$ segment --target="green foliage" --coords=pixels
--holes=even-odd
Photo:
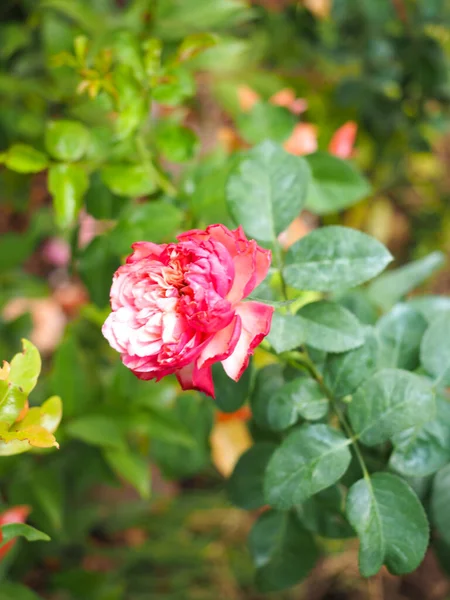
[[[133,1],[91,0],[20,1],[2,6],[0,63],[1,237],[0,247],[1,349],[15,352],[21,336],[36,335],[36,302],[46,298],[67,325],[63,338],[41,356],[29,341],[0,374],[0,472],[0,498],[30,506],[32,524],[52,534],[51,542],[10,555],[0,571],[0,598],[32,599],[34,593],[17,583],[36,573],[42,595],[93,600],[189,595],[183,563],[207,562],[194,586],[200,591],[212,573],[220,573],[219,595],[224,591],[220,552],[198,523],[198,510],[188,520],[182,506],[191,487],[204,486],[211,497],[218,484],[216,413],[251,409],[248,425],[254,444],[240,456],[226,485],[230,501],[245,510],[263,509],[248,537],[258,589],[285,598],[281,591],[303,580],[336,539],[359,538],[359,572],[369,578],[385,565],[394,575],[410,572],[420,564],[429,543],[449,543],[450,404],[446,389],[450,383],[450,300],[432,293],[413,297],[445,263],[439,248],[448,238],[448,191],[431,147],[438,147],[436,133],[448,130],[448,36],[443,24],[449,10],[440,2],[406,2],[403,18],[387,0],[378,3],[335,0],[328,19],[320,20],[302,3],[274,11],[239,0]],[[179,232],[213,223],[238,226],[273,253],[270,275],[251,295],[275,307],[271,330],[238,383],[229,379],[221,365],[213,365],[216,402],[197,392],[181,393],[173,376],[156,382],[136,380],[107,346],[99,331],[107,315],[112,276],[135,242],[172,243]],[[350,161],[323,151],[336,129],[349,119],[357,120],[358,140]],[[300,157],[288,152],[286,143],[300,120],[317,133],[317,151]],[[3,544],[17,536],[44,541],[48,536],[25,524],[1,525]],[[238,583],[245,595],[252,587],[240,537],[233,551]],[[43,251],[56,235],[70,247],[69,258],[54,268]],[[175,481],[179,499],[161,500],[160,475]],[[276,105],[273,96],[288,85],[301,105]],[[304,235],[287,248],[286,229],[300,216]],[[115,566],[104,572],[84,568],[97,555]],[[383,273],[393,258],[381,239],[400,257],[416,259]],[[239,106],[243,84],[255,91],[251,106]],[[82,300],[59,300],[67,285],[81,291]],[[30,313],[8,319],[16,298]],[[169,512],[176,531],[163,542]],[[113,486],[126,499],[108,504]],[[405,216],[410,235],[405,243],[399,233]],[[219,520],[229,537],[235,534],[221,514]],[[57,329],[54,315],[44,341]],[[246,447],[245,423],[238,423]],[[60,452],[53,434],[59,426]],[[137,531],[138,543],[125,541]],[[204,506],[196,496],[192,508]],[[169,581],[152,581],[162,573]],[[428,519],[438,535],[430,535]]]
[[[304,204],[310,177],[308,166],[304,159],[290,155],[275,143],[267,141],[257,146],[242,156],[230,175],[227,187],[227,198],[231,213],[235,220],[243,226],[248,235],[262,242],[275,243],[277,237],[299,213]]]

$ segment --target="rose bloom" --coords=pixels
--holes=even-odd
[[[214,397],[211,364],[221,361],[228,376],[237,381],[241,377],[255,348],[269,332],[274,308],[255,301],[242,302],[266,276],[271,262],[271,253],[257,245],[256,241],[247,239],[241,227],[232,231],[219,224],[209,226],[206,231],[192,230],[178,236],[179,242],[159,245],[149,242],[138,242],[132,245],[134,252],[115,273],[111,290],[111,313],[101,329],[109,344],[120,353],[124,364],[139,378],[144,380],[159,379],[175,373],[183,389],[196,389]]]

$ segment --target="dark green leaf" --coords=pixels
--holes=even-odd
[[[46,155],[30,146],[23,144],[15,144],[7,150],[4,161],[7,168],[18,173],[36,173],[46,169],[49,163],[48,159]]]
[[[320,492],[302,504],[295,507],[296,513],[306,529],[319,536],[330,539],[338,539],[354,537],[355,533],[349,524],[343,512],[343,494],[338,485],[334,485]]]
[[[318,420],[324,417],[328,411],[328,400],[318,383],[314,380],[306,377],[298,377],[286,383],[269,397],[267,408],[267,421],[272,429],[276,431],[285,429],[296,423],[300,417],[312,421]]]
[[[391,255],[385,247],[375,239],[363,233],[349,228],[338,226],[330,226],[315,230],[294,244],[289,250],[286,256],[286,265],[283,271],[287,284],[298,289],[328,292],[356,286],[370,279],[381,272],[392,259]]]
[[[0,600],[43,600],[43,598],[34,593],[31,589],[23,585],[6,581],[2,581],[0,592]]]
[[[272,318],[271,328],[267,340],[275,350],[278,354],[279,353],[291,350],[302,344],[305,340],[303,323],[297,316],[289,314],[282,314],[276,311],[275,311]]]
[[[257,373],[254,387],[250,403],[253,417],[258,426],[266,430],[271,428],[268,418],[268,405],[271,398],[283,385],[285,382],[283,375],[283,368],[281,364],[272,364],[260,369]]]
[[[248,235],[264,242],[276,243],[276,238],[292,221],[298,215],[304,204],[310,177],[309,170],[304,159],[287,153],[275,143],[266,141],[246,152],[231,172],[226,191],[229,208],[236,221],[243,226]]]
[[[45,137],[45,143],[47,151],[56,159],[70,162],[79,160],[87,150],[89,142],[89,131],[84,125],[76,121],[61,120],[50,122],[47,126]]]
[[[57,164],[50,167],[49,171],[48,184],[49,190],[52,195],[56,221],[59,227],[65,228],[73,225],[82,205],[83,197],[89,186],[89,181],[85,171],[80,165],[72,164]]]
[[[65,431],[70,437],[78,439],[88,444],[105,448],[115,448],[121,450],[125,449],[125,444],[123,431],[115,419],[109,416],[92,414],[81,416],[66,423],[65,427]]]
[[[433,524],[434,524],[446,543],[450,544],[450,513],[449,509],[450,503],[450,464],[446,464],[436,475],[433,482],[431,502],[431,516]]]
[[[435,386],[441,385],[450,386],[450,313],[445,313],[433,321],[423,337],[420,352],[421,363],[428,373],[436,379]]]
[[[249,367],[246,369],[238,382],[234,381],[228,377],[220,363],[215,363],[212,368],[215,391],[215,399],[217,407],[223,412],[232,413],[239,409],[245,402],[249,396],[251,377],[251,368]]]
[[[422,426],[409,429],[398,434],[393,437],[394,450],[390,458],[390,467],[403,475],[411,477],[424,477],[437,471],[450,461],[450,402],[441,398],[436,398],[437,407],[436,418]]]
[[[312,175],[312,179],[306,202],[306,206],[310,211],[319,215],[338,212],[358,202],[371,193],[371,188],[369,183],[353,165],[349,162],[323,152],[318,152],[307,157]]]
[[[313,495],[330,486],[340,479],[350,465],[351,455],[348,447],[351,442],[343,434],[324,424],[312,425],[307,424],[300,427],[288,435],[273,455],[267,467],[264,485],[266,501],[273,507],[285,510],[297,504],[301,504]]]
[[[433,419],[435,415],[435,406],[434,395],[428,381],[417,375],[398,369],[384,369],[379,371],[364,383],[357,391],[349,407],[349,415],[352,427],[363,443],[370,446],[380,444],[389,440],[394,435],[411,427],[421,425]]]
[[[151,480],[150,475],[150,465],[148,459],[127,449],[122,449],[110,448],[103,451],[105,459],[115,473],[133,486],[144,500],[150,497]]]
[[[79,258],[78,269],[82,279],[88,289],[91,300],[100,308],[104,308],[109,305],[109,297],[113,274],[120,265],[120,260],[118,256],[121,249],[125,253],[128,251],[118,245],[117,238],[106,236],[97,236],[91,242],[81,253]]]
[[[326,385],[335,396],[339,398],[354,393],[360,384],[374,373],[377,367],[379,351],[378,341],[371,328],[367,328],[365,341],[363,345],[355,349],[345,353],[327,355],[324,372],[324,381]]]
[[[340,305],[327,301],[320,301],[307,304],[300,309],[297,314],[303,322],[306,343],[314,348],[328,352],[344,352],[361,346],[364,342],[365,333],[364,328],[352,314]]]
[[[152,443],[151,449],[154,457],[165,475],[170,478],[178,478],[191,476],[207,466],[210,462],[209,438],[213,424],[214,409],[210,399],[191,393],[184,393],[177,397],[175,405],[173,409],[174,415],[190,434],[195,443],[192,447],[172,442],[155,439]]]
[[[175,236],[175,234],[183,219],[183,213],[176,207],[160,200],[156,200],[140,204],[128,206],[122,213],[116,227],[109,235],[110,244],[117,254],[128,254],[131,250],[131,246],[135,241],[148,240],[157,243],[165,241],[171,241]]]
[[[395,367],[407,370],[415,370],[419,364],[419,357],[421,340],[427,327],[427,322],[421,314],[406,304],[398,304],[387,314],[382,317],[377,324],[376,328],[380,345],[379,362],[379,367]]]
[[[250,551],[256,567],[256,585],[263,592],[275,592],[290,587],[305,578],[314,565],[319,555],[313,537],[299,522],[293,514],[274,511],[270,511],[263,514],[254,525],[250,533],[249,540]]]
[[[407,265],[383,274],[370,284],[368,288],[369,297],[375,304],[385,310],[389,309],[409,292],[413,290],[444,264],[444,255],[439,252],[433,252],[424,258],[411,263]]]
[[[425,513],[419,500],[407,483],[392,474],[378,473],[367,480],[360,480],[350,488],[347,500],[347,515],[350,522],[357,532],[360,539],[359,566],[362,576],[369,577],[376,574],[385,563],[391,573],[398,575],[410,572],[417,568],[423,558],[428,545],[429,535],[429,527]]]
[[[263,486],[265,473],[267,465],[276,447],[275,445],[267,442],[257,443],[248,450],[240,457],[228,482],[228,493],[232,503],[241,508],[248,510],[253,510],[261,507],[265,505],[264,491]]]

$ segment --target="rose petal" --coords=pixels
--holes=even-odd
[[[197,361],[197,366],[201,368],[208,366],[216,362],[221,361],[228,357],[234,350],[241,334],[242,325],[240,317],[235,317],[229,325],[215,334],[202,351]]]
[[[211,367],[206,367],[199,369],[195,363],[191,363],[178,371],[176,373],[177,378],[183,390],[190,390],[192,389],[200,391],[214,398],[214,388],[212,376]]]
[[[141,260],[145,258],[158,258],[166,248],[167,244],[157,244],[150,242],[140,241],[132,244],[133,252],[127,259],[127,263],[132,263]]]
[[[238,381],[248,365],[249,359],[256,347],[269,332],[274,308],[270,306],[257,302],[239,303],[236,308],[236,314],[239,315],[242,321],[242,331],[238,342],[232,354],[222,362],[224,368],[229,377],[236,381]]]

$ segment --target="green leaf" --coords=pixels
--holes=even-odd
[[[173,106],[177,106],[195,94],[195,82],[191,73],[184,67],[180,66],[167,69],[162,75],[160,80],[157,86],[153,88],[152,93],[154,100],[164,105]]]
[[[274,444],[265,442],[257,443],[248,450],[240,457],[228,482],[227,488],[230,499],[232,503],[241,508],[247,510],[253,510],[261,507],[265,505],[264,491],[263,486],[265,473],[267,465],[276,447]]]
[[[234,381],[228,377],[220,363],[215,363],[212,368],[215,392],[216,395],[215,400],[217,407],[224,412],[231,413],[236,411],[243,406],[249,395],[252,369],[249,367],[246,369],[238,382]]]
[[[121,449],[111,448],[103,450],[103,454],[107,463],[109,464],[112,470],[135,488],[143,499],[148,499],[150,496],[151,483],[150,472],[150,465],[148,459],[127,449]]]
[[[369,577],[376,574],[384,563],[392,574],[399,575],[411,572],[421,563],[428,545],[429,535],[429,527],[423,507],[417,497],[407,483],[392,474],[378,473],[368,480],[360,480],[350,488],[347,498],[347,515],[350,522],[357,532],[360,539],[359,566],[362,576]]]
[[[324,417],[328,411],[328,400],[325,396],[320,386],[315,380],[305,377],[298,377],[286,383],[269,397],[267,408],[267,420],[272,430],[278,431],[283,430],[295,424],[300,417],[310,421],[318,420]]]
[[[137,425],[145,418],[145,423],[141,426],[152,439],[183,446],[187,448],[195,448],[196,443],[191,432],[185,424],[176,417],[171,409],[155,406],[146,405],[145,410],[145,416],[140,413],[136,413]]]
[[[89,186],[89,182],[87,174],[80,165],[72,164],[58,164],[50,166],[49,171],[48,184],[49,190],[53,198],[53,203],[57,225],[62,228],[66,228],[74,224],[82,205],[83,198]]]
[[[88,147],[89,141],[89,131],[84,125],[77,121],[62,120],[58,121],[51,121],[47,126],[45,137],[45,145],[48,152],[55,158],[59,160],[71,162],[79,160],[85,153]]]
[[[283,375],[283,368],[281,364],[271,364],[257,371],[254,387],[250,401],[253,418],[259,427],[270,430],[271,425],[268,421],[268,404],[272,396],[282,387],[285,382]]]
[[[128,254],[131,250],[131,245],[135,242],[141,240],[151,240],[152,242],[159,243],[172,240],[183,219],[183,213],[177,208],[171,204],[160,200],[156,200],[140,204],[127,206],[121,214],[116,227],[110,232],[109,236],[110,244],[117,254]]]
[[[392,256],[384,246],[375,239],[356,230],[339,226],[330,226],[315,230],[294,244],[286,254],[286,265],[283,271],[287,284],[297,289],[310,290],[328,292],[356,286],[378,275],[392,260]]]
[[[306,343],[314,348],[328,352],[344,352],[359,347],[364,343],[365,335],[364,328],[358,321],[354,315],[340,305],[327,301],[319,301],[307,304],[300,309],[297,314],[301,319],[303,323]]]
[[[22,339],[23,352],[15,355],[11,362],[8,380],[23,390],[27,396],[34,388],[37,382],[41,369],[41,360],[39,352],[35,346],[26,339]]]
[[[420,351],[421,362],[426,371],[436,379],[434,386],[443,385],[447,386],[450,385],[450,346],[449,342],[450,338],[450,313],[446,313],[435,319],[425,333],[422,340]]]
[[[4,380],[0,380],[0,423],[5,423],[10,426],[15,422],[21,411],[24,407],[27,399],[27,394],[18,387]],[[0,431],[0,438],[4,439],[3,434],[7,432]]]
[[[173,441],[154,440],[151,447],[152,453],[157,463],[167,477],[172,478],[179,478],[191,476],[202,469],[210,463],[210,454],[209,439],[214,419],[214,408],[210,399],[193,393],[184,393],[176,398],[175,405],[172,409],[173,415],[183,426],[189,434],[194,442],[191,447]]]
[[[273,455],[267,467],[264,485],[266,500],[271,506],[283,510],[304,502],[313,495],[330,486],[340,479],[346,471],[350,463],[351,455],[348,447],[351,441],[338,431],[324,424],[312,425],[307,424],[300,427],[288,435]]]
[[[122,246],[123,240],[116,235],[114,231],[110,235],[96,236],[87,247],[83,249],[79,256],[78,271],[89,292],[90,299],[100,308],[104,308],[108,306],[112,279],[112,275],[120,265],[119,253],[127,254],[130,250],[129,246]],[[137,241],[135,237],[133,241]]]
[[[79,417],[68,422],[65,426],[66,433],[71,437],[82,441],[88,444],[105,448],[115,448],[121,450],[125,449],[125,444],[123,430],[114,418],[104,415],[98,415],[92,414]]]
[[[7,168],[18,173],[37,173],[47,168],[49,163],[47,156],[43,153],[30,146],[23,144],[15,144],[10,147],[6,153],[4,161]]]
[[[450,461],[450,402],[441,398],[436,398],[437,408],[436,419],[424,425],[406,430],[393,437],[394,450],[390,458],[389,464],[392,469],[405,476],[412,477],[425,477],[436,472]]]
[[[53,367],[50,378],[51,391],[60,393],[64,400],[64,412],[66,418],[85,413],[92,401],[95,390],[88,378],[86,358],[86,353],[82,351],[74,336],[70,335],[61,342],[53,357]]]
[[[290,587],[305,578],[313,567],[319,555],[314,539],[293,514],[274,511],[269,511],[260,516],[250,532],[249,539],[249,545],[251,554],[256,567],[256,585],[263,593],[279,591]]]
[[[248,235],[264,242],[276,243],[276,238],[292,221],[298,215],[304,204],[310,178],[309,170],[304,159],[290,154],[273,142],[266,141],[244,153],[237,165],[233,168],[229,177],[226,191],[229,208],[234,219],[243,226]]]
[[[50,541],[50,537],[46,534],[29,525],[22,523],[8,523],[10,524],[1,525],[0,527],[2,535],[1,546],[5,544],[9,541],[17,537],[24,537],[28,541]]]
[[[289,111],[286,108],[262,102],[257,102],[248,113],[240,112],[237,118],[237,124],[238,130],[244,139],[251,144],[258,144],[266,140],[270,140],[281,143],[289,138],[294,128],[297,121],[295,116]]]
[[[266,339],[271,345],[277,353],[280,353],[291,350],[299,346],[305,341],[304,328],[303,322],[297,316],[288,314],[282,314],[276,311],[273,314],[270,331]]]
[[[371,193],[371,187],[369,183],[353,165],[349,162],[323,152],[318,152],[306,157],[312,173],[312,179],[306,202],[306,208],[312,212],[320,215],[338,212],[355,204],[360,201]]]
[[[411,298],[408,302],[409,307],[410,306],[420,313],[430,323],[435,319],[443,314],[450,312],[450,297],[444,296],[422,295]]]
[[[379,277],[369,285],[368,290],[369,296],[373,303],[385,310],[389,309],[411,291],[413,290],[442,266],[445,260],[444,255],[440,252],[433,252],[424,258],[411,263],[407,265],[388,272]]]
[[[1,586],[0,593],[0,600],[43,600],[43,598],[34,593],[31,589],[23,585],[7,581],[3,581]]]
[[[382,317],[377,324],[376,328],[380,345],[379,360],[379,367],[391,367],[414,371],[418,366],[421,340],[427,327],[427,323],[423,316],[407,304],[398,304],[387,314]]]
[[[360,288],[358,289],[348,290],[342,295],[341,293],[332,298],[356,316],[361,323],[369,325],[374,325],[378,319],[378,311],[369,299],[365,290]]]
[[[61,421],[62,417],[62,402],[60,397],[56,396],[52,396],[45,401],[40,408],[40,415],[39,424],[45,429],[52,433],[56,431]]]
[[[114,164],[108,165],[102,169],[101,174],[104,182],[111,191],[117,195],[134,197],[145,196],[153,193],[157,188],[154,174],[149,172],[146,166],[139,164],[124,164]]]
[[[364,381],[374,373],[378,365],[379,346],[377,338],[374,334],[372,328],[367,328],[365,341],[363,345],[355,349],[345,353],[327,355],[324,372],[324,382],[333,395],[340,398],[353,393],[360,385]]]
[[[433,481],[431,501],[431,518],[433,523],[446,543],[450,544],[450,513],[449,509],[450,503],[450,464],[448,464],[436,474]]]
[[[343,494],[338,485],[334,485],[320,492],[302,504],[295,507],[296,514],[306,529],[319,536],[329,539],[343,539],[356,536],[343,513]]]
[[[194,33],[189,35],[183,40],[178,49],[175,57],[177,61],[183,62],[189,60],[209,48],[215,46],[218,42],[218,37],[212,34],[203,32],[199,33]]]
[[[353,429],[365,445],[372,446],[386,442],[396,434],[409,428],[423,424],[433,419],[436,410],[433,391],[428,381],[417,375],[397,369],[382,369],[365,382],[357,391],[349,407],[349,416]]]
[[[190,129],[181,125],[165,120],[167,121],[160,121],[155,128],[154,133],[154,139],[157,150],[168,160],[172,162],[183,162],[191,160],[194,157],[198,147],[198,139],[194,132]]]

